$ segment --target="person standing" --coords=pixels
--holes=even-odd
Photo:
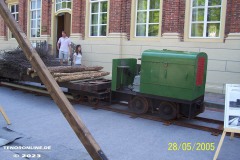
[[[69,57],[71,53],[70,50],[71,52],[71,43],[70,38],[68,38],[65,31],[62,31],[62,37],[59,38],[57,45],[57,49],[59,50],[59,54],[60,64],[63,65],[63,61],[67,62]]]
[[[77,45],[75,51],[75,53],[73,55],[73,65],[76,66],[80,66],[81,65],[82,55],[81,49],[81,45]]]

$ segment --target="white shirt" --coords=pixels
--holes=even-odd
[[[60,51],[69,52],[69,47],[71,44],[70,38],[66,37],[65,38],[61,37],[62,38],[59,38],[58,44],[62,45],[60,47]]]
[[[78,56],[75,52],[74,55],[73,55],[75,60],[74,64],[81,64],[82,55],[79,53],[78,52]]]

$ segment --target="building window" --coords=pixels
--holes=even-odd
[[[160,9],[160,0],[137,0],[136,10],[135,29],[135,36],[138,37],[154,37],[158,36],[159,32],[159,27]]]
[[[17,23],[19,19],[19,5],[17,4],[12,4],[14,5],[10,5],[10,11],[16,21]],[[10,38],[14,38],[14,36],[10,31]]]
[[[71,0],[56,0],[55,4],[56,2],[56,13],[58,10],[65,9],[71,9],[71,2],[72,4]]]
[[[223,0],[191,0],[191,4],[190,31],[190,38],[220,38],[221,19],[222,1]]]
[[[30,33],[31,37],[40,37],[40,33],[41,19],[41,0],[31,0],[30,5]]]
[[[106,36],[107,30],[107,19],[108,1],[106,0],[91,0],[90,3],[90,36]]]

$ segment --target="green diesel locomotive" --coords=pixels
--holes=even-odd
[[[111,97],[112,101],[124,101],[128,102],[130,109],[137,114],[143,114],[149,112],[169,120],[185,116],[190,119],[203,112],[205,108],[204,105],[204,99],[207,65],[207,54],[202,52],[190,52],[167,50],[147,50],[142,53],[141,65],[137,64],[137,59],[132,58],[124,59],[114,59],[113,58],[111,91]]]

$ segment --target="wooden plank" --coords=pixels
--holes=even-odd
[[[222,134],[221,138],[216,151],[214,156],[213,160],[217,160],[221,147],[223,143],[224,139],[226,135],[226,131],[224,130]]]
[[[232,140],[234,137],[234,133],[232,132],[231,131],[230,139]]]
[[[70,81],[70,83],[73,83],[84,82],[96,80],[103,79],[102,77],[97,77],[99,78],[91,78],[87,79],[79,80]]]
[[[223,143],[225,137],[227,132],[230,132],[231,134],[230,140],[231,139],[233,139],[234,133],[240,133],[240,130],[236,129],[228,128],[224,128],[224,130],[222,134],[221,138],[216,151],[214,156],[213,160],[217,160],[219,153]]]
[[[11,123],[6,113],[4,112],[3,107],[0,106],[0,111],[2,114],[8,125],[12,124]]]
[[[67,73],[53,73],[51,74],[55,77],[66,76],[79,75],[84,74],[88,74],[100,72],[102,71],[81,71],[83,72],[79,72]]]
[[[235,133],[239,133],[240,135],[240,130],[235,128],[225,128],[223,129],[227,132]]]
[[[56,72],[54,73],[58,72],[69,73],[75,72],[90,71],[98,71],[104,68],[100,66],[85,67],[81,66],[56,66],[54,67],[48,67],[49,71],[52,72]]]
[[[66,82],[74,80],[79,80],[93,78],[102,77],[110,74],[108,73],[110,72],[99,72],[95,73],[87,74],[76,75],[62,76],[54,78],[57,80],[55,81],[62,82]]]
[[[32,66],[36,71],[42,82],[43,82],[51,96],[60,109],[63,114],[74,131],[90,155],[94,160],[98,160],[107,159],[100,147],[92,136],[91,134],[77,114],[73,107],[63,93],[60,88],[39,56],[36,51],[32,46],[25,33],[21,30],[19,25],[14,19],[4,1],[0,0],[0,14],[4,20],[5,24],[7,25],[22,49],[27,58],[30,62]]]

